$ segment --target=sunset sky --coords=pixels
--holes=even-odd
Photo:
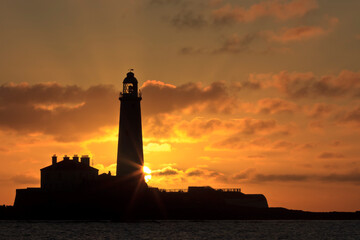
[[[129,68],[133,68],[142,90],[142,116],[145,165],[153,171],[149,186],[177,189],[189,186],[240,187],[244,193],[263,193],[271,206],[316,211],[355,211],[360,209],[360,0],[168,0],[50,1],[44,0],[0,1],[0,203],[13,205],[16,188],[40,187],[40,168],[50,165],[52,155],[90,154],[94,166],[102,172],[116,172],[117,137],[120,105],[118,96]]]

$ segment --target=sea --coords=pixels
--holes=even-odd
[[[219,239],[223,240],[234,239],[244,240],[261,239],[315,239],[319,240],[328,239],[360,239],[360,220],[337,221],[333,220],[266,220],[262,221],[244,220],[220,220],[198,221],[182,221],[155,221],[121,222],[101,221],[95,222],[73,221],[0,221],[0,239],[67,239],[122,239],[182,239]]]

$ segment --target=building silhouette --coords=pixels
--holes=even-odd
[[[85,155],[80,158],[75,154],[72,158],[64,156],[62,161],[58,162],[56,155],[52,156],[52,164],[41,169],[41,188],[35,188],[17,189],[14,206],[22,217],[35,218],[116,218],[124,219],[153,218],[184,218],[188,219],[199,218],[237,218],[244,212],[257,212],[253,209],[267,209],[268,205],[265,196],[261,194],[243,194],[239,188],[231,189],[214,189],[208,186],[190,187],[186,190],[164,190],[148,187],[144,180],[143,165],[144,166],[140,102],[142,98],[134,73],[129,71],[123,82],[123,90],[120,94],[120,111],[116,176],[104,173],[99,175],[97,169],[90,166],[90,157]]]
[[[78,156],[74,155],[72,159],[65,155],[62,161],[58,163],[56,154],[52,158],[52,165],[41,169],[41,189],[48,191],[73,191],[91,186],[96,182],[98,175],[99,170],[90,166],[90,160],[89,156],[85,155],[81,157],[80,162]]]
[[[125,178],[134,177],[141,177],[142,173],[142,169],[144,164],[143,155],[142,128],[141,119],[141,113],[140,102],[142,98],[138,89],[138,82],[133,72],[128,72],[126,77],[123,82],[123,91],[120,95],[119,100],[121,101],[119,123],[118,146],[116,176]]]

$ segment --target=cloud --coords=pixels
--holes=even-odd
[[[343,112],[337,116],[338,122],[343,123],[351,123],[360,124],[360,106],[352,110],[345,112],[345,113]]]
[[[273,18],[277,20],[285,20],[293,18],[297,18],[302,17],[309,12],[317,8],[319,6],[315,0],[298,0],[286,1],[272,0],[268,0],[252,5],[246,9],[243,7],[237,7],[227,4],[220,8],[212,11],[212,16],[215,23],[222,23],[247,22],[251,22],[256,20],[260,18],[268,17]]]
[[[167,177],[167,181],[171,182],[172,180],[181,181],[191,181],[192,178],[197,178],[195,179],[202,178],[207,179],[211,178],[214,180],[223,181],[221,182],[226,181],[226,178],[223,173],[212,170],[210,170],[203,166],[204,167],[192,167],[183,170],[174,168],[170,166],[166,166],[165,168],[154,170],[153,169],[152,174],[154,177],[154,181],[161,179],[165,179],[162,177]]]
[[[284,43],[296,41],[300,41],[309,39],[320,36],[325,34],[326,32],[323,28],[314,26],[299,26],[301,27],[288,28],[284,28],[280,31],[276,33],[270,31],[266,33],[268,34],[271,40],[280,42]]]
[[[232,89],[236,89],[237,91],[245,89],[254,90],[262,89],[261,88],[261,82],[257,80],[253,79],[250,76],[253,74],[250,74],[249,79],[239,82],[241,81],[233,82],[231,83],[231,87]]]
[[[210,106],[216,106],[220,108],[212,108],[214,110],[219,109],[226,112],[226,108],[221,108],[224,104],[224,101],[229,101],[230,99],[225,83],[221,82],[214,82],[209,85],[211,86],[202,87],[201,84],[193,83],[189,83],[178,86],[174,86],[157,81],[146,81],[142,87],[143,96],[146,96],[147,101],[144,100],[142,103],[143,115],[152,115],[162,113],[169,113],[173,111],[187,108],[194,105],[205,104],[210,108]]]
[[[181,4],[185,4],[186,1],[180,0],[149,0],[149,5],[156,5],[154,6],[161,5],[174,5],[176,6]]]
[[[250,142],[249,135],[257,136],[259,135],[268,134],[274,132],[277,127],[277,123],[274,119],[264,120],[245,118],[246,119],[236,120],[237,124],[233,131],[237,131],[234,134],[228,135],[225,139],[215,142],[210,145],[210,149],[242,149],[246,146],[251,145],[258,145],[263,147],[265,143],[262,141],[265,139],[261,139],[261,143],[257,143],[258,139],[251,141]]]
[[[269,182],[276,181],[285,182],[289,182],[296,181],[294,182],[303,181],[309,180],[310,177],[308,175],[302,174],[256,174],[253,179],[251,179],[252,181],[259,182]]]
[[[320,174],[259,174],[253,175],[255,176],[248,181],[253,182],[261,183],[270,182],[284,182],[282,183],[291,182],[300,182],[317,181],[329,183],[345,183],[343,182],[359,184],[360,182],[360,176],[359,172],[353,171],[355,172],[341,173],[334,173],[322,175]]]
[[[153,169],[151,174],[154,176],[168,176],[177,175],[181,173],[182,171],[179,170],[171,167],[172,166],[168,166],[162,169],[154,170]]]
[[[241,132],[241,133],[245,134],[250,135],[254,134],[260,131],[267,130],[275,128],[276,124],[276,121],[272,119],[266,120],[262,120],[246,118],[246,119],[243,120],[243,126]]]
[[[246,169],[245,171],[238,173],[232,176],[232,179],[237,180],[244,180],[249,178],[251,174],[255,172],[255,169],[251,168],[250,169]]]
[[[235,34],[225,39],[225,40],[220,48],[216,49],[215,49],[211,52],[215,54],[220,53],[236,53],[245,52],[250,50],[250,46],[255,40],[259,38],[260,37],[256,34],[247,34],[243,36],[240,37],[239,35]]]
[[[249,118],[226,120],[222,120],[215,118],[211,118],[207,119],[203,118],[194,118],[191,120],[185,120],[180,117],[168,114],[165,115],[161,114],[158,116],[151,117],[144,120],[144,136],[146,136],[146,141],[151,141],[155,140],[163,143],[168,142],[181,143],[192,143],[205,140],[212,136],[216,136],[219,138],[226,136],[227,137],[221,145],[226,144],[225,142],[238,142],[244,136],[272,133],[277,132],[274,130],[284,131],[284,127],[277,127],[276,121],[272,119],[262,120]]]
[[[80,141],[104,133],[104,129],[118,125],[119,110],[118,93],[112,85],[99,85],[83,88],[76,85],[62,85],[54,83],[41,83],[32,85],[25,83],[19,84],[5,84],[0,86],[0,129],[4,131],[9,130],[23,135],[36,133],[45,134],[51,136],[57,141],[65,142]],[[144,98],[142,102],[142,112],[144,121],[157,129],[159,123],[164,123],[161,118],[165,116],[172,117],[166,114],[174,112],[188,111],[189,112],[200,111],[229,113],[235,109],[235,100],[229,96],[226,85],[221,82],[216,82],[204,87],[200,84],[190,83],[176,86],[158,81],[146,81],[143,85],[142,90]]]
[[[292,98],[302,98],[309,97],[313,98],[320,97],[342,97],[340,96],[356,97],[356,93],[360,91],[360,72],[354,72],[343,70],[338,76],[330,75],[326,75],[319,77],[310,72],[306,73],[289,72],[283,71],[277,74],[272,74],[268,75],[267,87],[272,86],[276,88],[281,92]],[[259,77],[264,78],[264,76],[262,75]]]
[[[193,167],[183,170],[178,169],[168,166],[162,169],[155,170],[151,173],[153,174],[152,183],[156,185],[156,183],[160,184],[162,181],[166,181],[167,184],[182,183],[210,182],[224,184],[222,183],[239,182],[259,183],[276,182],[282,183],[307,182],[343,183],[345,182],[359,184],[360,182],[360,174],[356,171],[340,173],[319,174],[319,173],[280,173],[257,173],[256,169],[250,168],[236,174],[230,175],[229,176],[217,171],[210,170],[204,167]]]
[[[211,119],[207,120],[196,118],[190,121],[184,121],[180,122],[176,129],[179,130],[184,133],[188,136],[196,138],[205,135],[212,133],[217,130],[218,131],[224,131],[225,126],[224,122],[218,119]]]
[[[283,140],[279,140],[274,143],[272,147],[274,148],[272,149],[282,149],[289,150],[295,147],[297,145],[293,143],[288,141]]]
[[[329,104],[319,103],[317,103],[313,105],[306,110],[305,110],[308,116],[312,118],[316,118],[317,119],[322,118],[329,115],[334,109],[334,106]]]
[[[171,19],[171,23],[176,27],[180,29],[187,28],[197,28],[195,29],[201,28],[207,25],[207,21],[205,20],[204,16],[200,14],[196,14],[192,11],[186,10],[188,11],[182,11],[177,14]]]
[[[38,132],[50,135],[59,141],[74,141],[88,137],[93,134],[100,132],[102,127],[110,126],[116,124],[116,120],[118,113],[118,103],[116,99],[117,94],[113,86],[107,85],[97,85],[84,89],[76,85],[64,86],[53,83],[43,83],[31,85],[23,83],[21,84],[6,84],[0,86],[0,128],[4,130],[10,130],[25,134]]]
[[[328,26],[324,27],[318,26],[300,26],[288,28],[283,28],[279,31],[276,32],[272,31],[267,31],[263,32],[268,38],[270,40],[279,42],[284,43],[307,40],[321,36],[329,33],[333,31],[339,20],[336,18],[326,18],[326,22]]]
[[[344,158],[344,155],[339,153],[325,152],[322,153],[317,157],[325,159],[334,158]]]
[[[246,34],[242,36],[237,35],[239,34],[234,34],[222,40],[221,44],[219,47],[209,48],[197,47],[199,48],[191,47],[184,47],[179,50],[180,54],[188,55],[195,54],[216,54],[229,53],[236,54],[240,53],[254,51],[251,47],[251,45],[255,43],[255,41],[262,38],[262,36],[256,33],[252,34]]]
[[[171,145],[167,143],[160,144],[158,143],[149,143],[143,147],[145,152],[170,152],[171,150]]]
[[[360,182],[360,173],[358,172],[350,172],[352,173],[341,174],[335,173],[323,176],[320,176],[319,179],[326,182],[350,182],[359,184]]]
[[[259,100],[257,104],[257,109],[258,113],[269,114],[288,113],[293,113],[298,109],[297,104],[282,99],[276,98],[266,98]]]
[[[197,176],[195,177],[204,176],[206,174],[204,170],[200,169],[193,168],[191,169],[186,170],[186,174],[187,176],[192,177]]]
[[[188,47],[182,47],[179,51],[179,53],[184,55],[201,54],[210,54],[214,51],[205,48],[201,48],[200,46],[200,48]]]

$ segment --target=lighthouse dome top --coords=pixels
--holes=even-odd
[[[134,73],[130,71],[130,72],[127,73],[127,77],[124,79],[123,83],[136,83],[138,82],[136,78],[134,77]]]

